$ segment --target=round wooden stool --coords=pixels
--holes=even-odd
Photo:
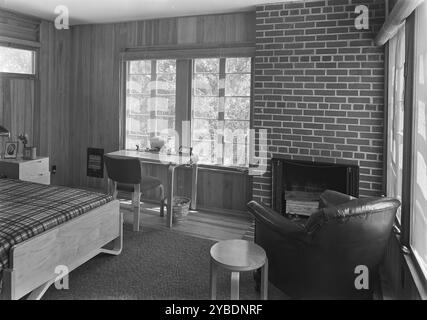
[[[254,243],[243,240],[230,240],[219,242],[212,247],[210,252],[211,258],[210,282],[211,286],[211,299],[216,300],[217,282],[217,268],[222,267],[232,272],[231,275],[231,300],[239,300],[239,284],[240,272],[254,271],[262,267],[261,276],[261,299],[266,300],[267,298],[268,284],[268,260],[264,249]]]

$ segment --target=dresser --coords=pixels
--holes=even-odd
[[[40,157],[35,160],[28,160],[18,159],[14,160],[4,159],[0,159],[0,177],[6,177],[12,179],[17,179],[25,181],[48,185],[50,184],[49,157]]]

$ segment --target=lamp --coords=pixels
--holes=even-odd
[[[0,137],[6,137],[10,138],[10,133],[7,129],[2,126],[0,126]]]

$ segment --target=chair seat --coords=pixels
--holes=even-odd
[[[141,189],[141,191],[147,191],[158,187],[162,184],[161,180],[158,179],[153,177],[147,176],[142,176]],[[134,186],[132,185],[118,183],[117,188],[120,191],[130,192],[130,193],[134,191]]]

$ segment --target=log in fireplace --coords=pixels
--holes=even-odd
[[[291,160],[279,158],[272,158],[272,205],[274,210],[283,214],[295,214],[308,216],[317,209],[321,193],[328,189],[348,194],[357,197],[359,196],[359,167],[352,165],[337,164]]]

